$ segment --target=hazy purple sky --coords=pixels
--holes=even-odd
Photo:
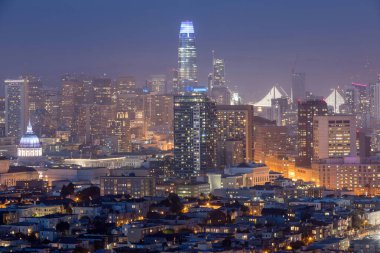
[[[188,0],[111,0],[107,1],[89,0],[63,0],[59,1],[45,0],[0,0],[0,78],[16,77],[23,73],[31,73],[41,77],[47,86],[58,86],[60,74],[67,72],[84,72],[90,74],[108,74],[112,77],[129,74],[135,75],[140,84],[151,74],[168,73],[171,68],[176,67],[177,57],[178,32],[180,21],[188,19],[194,22],[197,40],[199,68],[199,80],[204,83],[211,68],[211,50],[215,50],[217,56],[225,58],[227,77],[232,86],[236,86],[246,100],[260,98],[274,83],[278,83],[286,89],[290,88],[290,72],[297,56],[296,70],[307,72],[307,88],[321,95],[326,95],[330,87],[348,84],[353,81],[358,82],[367,82],[375,79],[380,70],[380,2],[375,0],[320,0],[316,1],[294,0],[281,1],[277,0]]]

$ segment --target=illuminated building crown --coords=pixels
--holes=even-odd
[[[28,124],[26,133],[23,135],[20,141],[19,146],[21,148],[41,148],[41,144],[39,139],[35,133],[33,131],[31,124],[29,120],[29,124]]]

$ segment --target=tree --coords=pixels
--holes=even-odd
[[[305,246],[305,243],[302,241],[297,241],[295,242],[291,242],[290,245],[294,250],[300,249],[301,247]]]
[[[74,194],[74,185],[71,183],[70,182],[67,186],[65,185],[62,186],[61,193],[60,192],[61,197],[64,197],[65,198],[70,195]]]
[[[219,210],[214,210],[210,212],[208,216],[208,220],[207,223],[213,225],[222,225],[226,224],[228,219],[226,214],[223,212]]]
[[[231,239],[227,237],[228,238],[225,238],[222,242],[222,247],[226,250],[230,249],[232,244],[232,243]]]
[[[160,214],[157,212],[155,212],[149,211],[146,216],[147,219],[158,219],[162,218]]]
[[[166,199],[160,202],[160,205],[163,205],[169,207],[171,212],[176,214],[180,214],[183,208],[183,203],[182,205],[181,199],[178,195],[174,193],[170,193]]]
[[[245,215],[249,215],[249,213],[250,209],[246,206],[242,205],[240,209],[244,216]]]
[[[78,246],[74,249],[73,253],[88,253],[89,251],[89,250],[80,246]]]
[[[78,197],[80,201],[87,201],[97,199],[100,197],[100,188],[95,186],[91,186],[91,187],[81,190],[83,191],[78,192],[76,196]]]
[[[66,235],[70,229],[70,224],[68,222],[62,221],[58,223],[57,222],[56,228],[57,232],[58,232],[62,234]]]

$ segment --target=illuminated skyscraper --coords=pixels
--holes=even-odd
[[[289,135],[289,129],[285,126],[277,126],[273,124],[266,123],[268,124],[264,124],[255,126],[255,143],[254,158],[255,162],[262,163],[266,163],[271,160],[280,160],[288,157],[294,152],[294,147],[291,142]]]
[[[218,126],[216,140],[217,138],[217,162],[218,166],[229,166],[236,165],[243,162],[249,162],[253,161],[253,118],[253,112],[254,110],[252,105],[217,105],[216,109],[217,121]]]
[[[38,110],[43,108],[43,99],[44,101],[43,95],[42,80],[41,82],[40,78],[34,77],[27,77],[29,86],[29,109],[30,113],[34,113]]]
[[[222,86],[226,85],[225,84],[225,66],[224,61],[223,59],[213,58],[213,81],[212,83],[213,87]]]
[[[165,94],[166,92],[166,76],[164,75],[153,75],[147,80],[146,84],[149,91],[150,92],[157,94]]]
[[[124,76],[118,78],[115,83],[114,91],[116,95],[124,92],[127,93],[132,93],[135,91],[136,87],[136,82],[134,76]]]
[[[107,78],[96,78],[98,79],[94,79],[92,83],[94,91],[94,103],[98,105],[110,105],[112,102],[112,90],[111,79]]]
[[[373,86],[373,96],[372,94],[373,100],[373,116],[376,121],[376,122],[380,122],[380,80],[378,80]]]
[[[12,137],[20,138],[23,134],[27,127],[29,116],[29,110],[28,79],[20,79],[18,80],[5,80],[5,111],[6,135]]]
[[[368,85],[369,84],[354,83],[352,84],[355,89],[355,100],[357,101],[355,111],[357,117],[357,121],[358,127],[364,128],[369,126],[370,115],[371,109],[371,104],[370,89]]]
[[[181,24],[179,36],[178,61],[178,86],[179,91],[183,91],[188,86],[197,86],[197,54],[195,44],[195,36],[194,29],[192,21],[182,21]]]
[[[354,114],[355,110],[355,90],[350,88],[344,90],[344,99],[345,103],[339,107],[340,111],[343,114]]]
[[[190,95],[188,96],[178,96],[174,97],[174,169],[176,174],[182,179],[189,180],[200,175],[204,175],[207,170],[215,167],[216,157],[216,143],[215,139],[216,123],[215,103],[210,100],[207,96],[201,95]]]
[[[75,76],[65,75],[67,76],[62,77],[61,84],[61,123],[69,129],[72,133],[76,133],[78,128],[77,123],[77,119],[78,113],[83,96],[82,97],[83,91],[83,82]]]
[[[298,166],[302,166],[309,167],[313,156],[313,122],[314,116],[320,116],[327,115],[327,103],[322,100],[309,100],[298,103],[298,158],[296,162]]]

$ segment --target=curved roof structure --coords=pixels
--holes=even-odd
[[[333,108],[334,113],[340,113],[340,106],[344,104],[345,102],[344,98],[337,89],[333,89],[331,93],[329,94],[325,100],[328,106]]]
[[[271,100],[274,99],[280,98],[288,95],[287,94],[281,87],[280,87],[276,85],[271,88],[271,89],[261,100],[255,103],[254,102],[254,106],[261,107],[271,107]]]
[[[19,144],[19,148],[41,148],[41,144],[39,139],[35,133],[33,131],[31,123],[30,124],[30,120],[29,123],[27,127],[27,131],[26,132],[22,137]]]

